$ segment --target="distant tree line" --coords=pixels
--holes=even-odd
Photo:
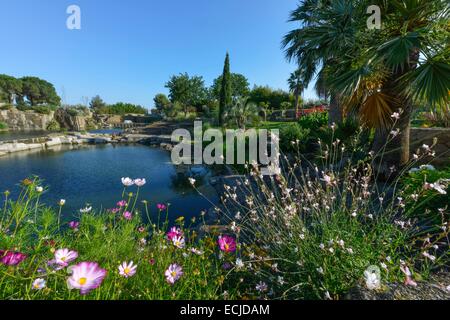
[[[168,96],[159,92],[154,98],[154,108],[152,112],[169,117],[196,115],[200,114],[209,117],[215,117],[221,124],[225,113],[235,113],[236,108],[233,108],[235,104],[243,106],[249,103],[256,106],[258,112],[265,116],[271,111],[295,108],[295,104],[296,98],[294,94],[280,89],[274,89],[268,86],[255,86],[251,89],[248,79],[242,74],[230,72],[230,64],[229,55],[227,54],[224,66],[224,72],[214,80],[211,86],[207,87],[202,76],[190,76],[187,72],[172,76],[165,85],[169,92]],[[245,99],[245,104],[240,100]]]
[[[30,106],[50,105],[57,106],[60,104],[61,100],[52,84],[44,80],[37,77],[31,77],[15,78],[8,75],[0,74],[0,101],[11,105]]]
[[[120,102],[113,104],[106,104],[98,94],[97,96],[93,97],[90,103],[90,107],[92,111],[98,114],[113,114],[117,115],[132,114],[147,114],[148,110],[144,107],[139,105],[135,105],[130,103],[126,103]]]

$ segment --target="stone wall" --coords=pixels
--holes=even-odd
[[[7,110],[0,110],[0,122],[6,123],[10,130],[46,130],[48,125],[54,118],[54,113],[52,112],[49,114],[40,114],[33,111],[20,111],[14,108]]]
[[[412,128],[410,134],[410,147],[411,153],[415,153],[417,149],[421,147],[424,144],[431,146],[433,143],[434,138],[437,138],[437,143],[434,148],[436,155],[435,159],[426,159],[427,162],[432,160],[432,164],[433,164],[439,167],[442,167],[450,165],[450,128]]]

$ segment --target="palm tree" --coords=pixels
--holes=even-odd
[[[241,97],[234,100],[232,105],[226,113],[225,118],[230,122],[236,124],[238,128],[245,130],[248,123],[254,123],[259,120],[258,109],[256,104],[250,101],[250,99]]]
[[[340,103],[340,95],[338,91],[334,91],[327,83],[328,79],[326,70],[328,66],[339,64],[343,48],[350,45],[351,35],[354,31],[351,25],[350,12],[346,10],[348,6],[347,1],[339,0],[335,1],[313,0],[303,0],[297,8],[297,9],[291,12],[290,21],[299,23],[301,28],[292,30],[283,39],[282,44],[285,49],[286,58],[290,61],[295,60],[303,71],[303,82],[305,87],[313,80],[316,75],[321,75],[322,84],[327,90],[330,97],[330,113],[329,115],[330,123],[340,123],[342,120],[342,109]]]
[[[450,52],[446,44],[450,38],[448,25],[449,11],[445,0],[337,0],[333,1],[315,0],[305,0],[291,15],[291,20],[302,22],[301,28],[290,32],[284,39],[287,58],[297,59],[302,67],[309,71],[307,79],[319,70],[325,74],[325,81],[331,95],[330,110],[334,100],[338,100],[346,111],[354,109],[358,111],[360,119],[368,125],[377,129],[373,150],[378,151],[388,142],[381,170],[386,173],[391,166],[405,165],[409,158],[409,131],[411,116],[416,102],[425,100],[431,106],[449,106],[448,93],[450,86]],[[366,10],[368,5],[378,5],[382,11],[383,23],[383,30],[368,30]],[[394,123],[391,115],[401,109],[399,120],[395,120],[395,127],[400,133],[390,140],[389,135]]]
[[[295,96],[295,104],[296,116],[298,115],[299,111],[299,105],[300,97],[303,92],[305,88],[303,80],[303,75],[302,70],[298,69],[295,72],[291,73],[290,77],[288,80],[289,89]]]

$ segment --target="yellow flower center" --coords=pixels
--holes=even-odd
[[[87,280],[86,278],[80,278],[78,282],[79,282],[80,285],[82,285],[86,284]]]
[[[229,249],[229,244],[225,244],[224,247],[227,252]]]
[[[178,274],[174,271],[172,271],[171,274],[172,277],[174,277]]]
[[[124,269],[124,273],[127,274],[129,274],[131,272],[130,267],[129,269],[128,267]]]
[[[66,257],[62,257],[61,260],[61,261],[65,262],[66,261]]]

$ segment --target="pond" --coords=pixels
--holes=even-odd
[[[63,208],[63,214],[66,220],[71,219],[78,213],[79,209],[84,207],[88,204],[97,209],[103,208],[107,209],[115,207],[116,203],[121,199],[123,188],[121,181],[121,177],[145,178],[147,183],[140,191],[140,200],[149,200],[152,215],[156,215],[156,203],[170,203],[170,217],[172,221],[181,216],[189,219],[212,206],[210,202],[199,195],[189,184],[187,177],[194,175],[200,184],[201,191],[214,203],[218,200],[214,190],[208,183],[210,173],[207,168],[199,166],[178,170],[171,162],[170,153],[166,151],[141,145],[110,145],[94,146],[84,145],[75,147],[63,146],[55,147],[51,149],[11,154],[0,158],[0,192],[7,190],[11,191],[13,197],[18,195],[19,189],[18,183],[25,178],[35,175],[43,179],[43,184],[49,188],[42,197],[42,202],[55,207],[60,199],[66,199],[66,204]]]

